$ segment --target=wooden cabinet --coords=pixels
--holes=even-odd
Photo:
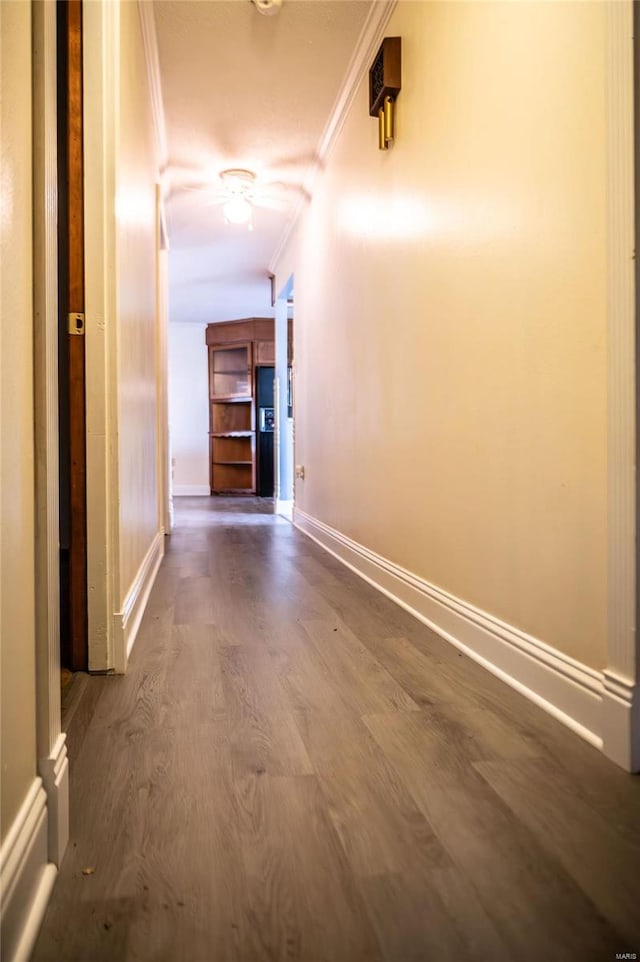
[[[211,345],[209,349],[210,437],[210,485],[212,493],[252,493],[255,489],[255,423],[253,399],[253,369],[252,344],[248,342],[231,346]]]
[[[256,344],[256,366],[260,365],[271,366],[275,365],[275,342],[273,341],[258,341]]]
[[[256,490],[256,366],[273,365],[275,356],[274,323],[272,319],[257,318],[209,325],[206,332],[209,365],[210,449],[210,486],[212,494],[254,494]]]
[[[243,398],[250,398],[252,394],[252,376],[253,370],[251,344],[241,344],[228,347],[212,346],[209,353],[209,365],[210,395],[212,399]]]

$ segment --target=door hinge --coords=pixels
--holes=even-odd
[[[68,333],[74,335],[84,335],[85,331],[85,317],[84,313],[68,313]]]

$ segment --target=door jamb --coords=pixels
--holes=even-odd
[[[57,35],[55,4],[44,0],[33,2],[33,85],[34,257],[34,341],[36,544],[36,714],[38,767],[47,795],[48,817],[48,859],[60,867],[69,837],[69,768],[65,735],[61,730],[60,652],[59,511],[58,434],[58,346],[57,119],[56,86]]]

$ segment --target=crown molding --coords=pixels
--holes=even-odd
[[[315,160],[304,181],[301,196],[290,219],[286,225],[270,262],[269,269],[274,274],[277,263],[291,236],[312,193],[313,186],[318,175],[323,168],[335,144],[350,110],[358,88],[370,65],[394,10],[398,0],[373,0],[368,15],[357,42],[354,52],[339,90],[327,123],[319,140],[315,155]]]
[[[317,160],[306,180],[305,186],[310,190],[318,173],[331,151],[343,126],[361,81],[368,71],[375,54],[383,38],[384,33],[398,0],[374,0],[371,7],[343,81],[337,96],[327,124],[320,139],[317,151]]]
[[[158,156],[158,164],[160,171],[166,166],[168,155],[166,128],[159,63],[157,37],[154,12],[154,5],[148,0],[138,0],[138,8],[140,19],[148,78],[153,120]]]

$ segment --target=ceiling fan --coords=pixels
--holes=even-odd
[[[225,222],[231,224],[247,224],[248,230],[253,230],[253,208],[255,201],[255,185],[256,177],[254,173],[248,170],[232,168],[221,172],[220,177],[223,187],[223,195],[219,201],[222,205]]]
[[[167,195],[171,196],[175,191],[188,191],[201,193],[205,206],[221,206],[225,221],[229,224],[246,225],[249,230],[253,230],[253,208],[263,208],[285,211],[294,206],[297,200],[307,195],[302,186],[298,184],[288,184],[278,181],[264,181],[253,171],[243,168],[228,168],[211,178],[204,178],[201,171],[187,170],[171,166],[165,172],[165,182],[167,186]]]

